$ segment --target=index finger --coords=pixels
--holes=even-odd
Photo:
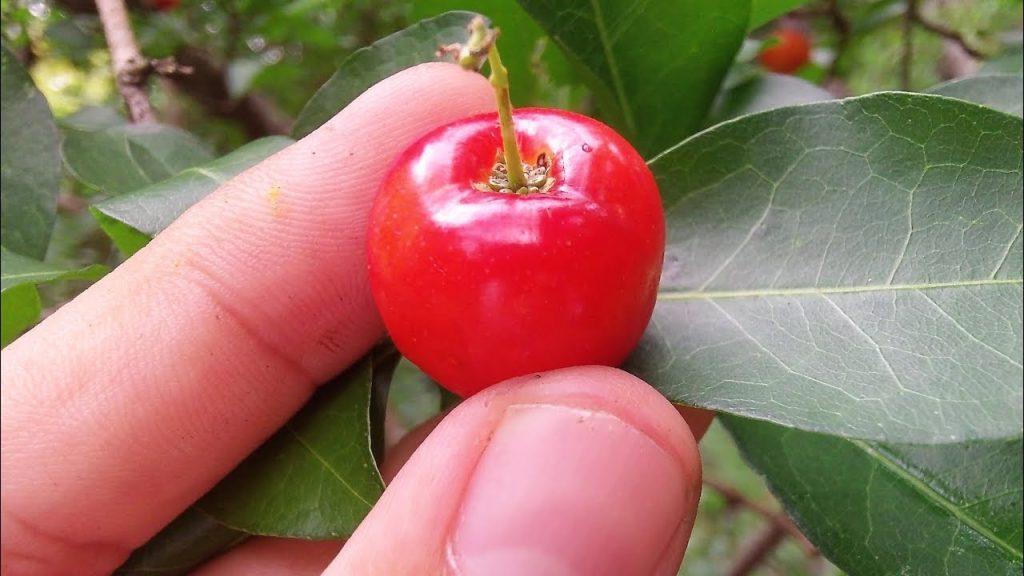
[[[195,206],[137,255],[2,352],[2,551],[4,567],[15,573],[106,573],[215,483],[298,409],[318,384],[362,355],[384,332],[369,295],[365,261],[365,227],[372,198],[391,160],[426,130],[465,116],[493,109],[492,95],[485,79],[449,64],[425,64],[398,74],[372,87],[320,130],[236,178]]]

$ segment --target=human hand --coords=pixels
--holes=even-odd
[[[195,206],[141,252],[2,352],[2,561],[4,574],[107,574],[234,467],[295,412],[319,384],[363,355],[384,334],[365,280],[365,229],[372,196],[392,159],[427,129],[493,108],[493,94],[485,79],[447,64],[425,64],[376,84],[320,130],[238,177]],[[327,570],[327,574],[674,574],[693,522],[700,485],[699,460],[691,431],[667,401],[635,378],[613,369],[588,366],[515,379],[471,398],[444,419],[397,475],[378,504]],[[256,539],[200,569],[203,574],[319,573],[341,544]],[[419,431],[393,452],[384,469],[388,476],[427,432]]]

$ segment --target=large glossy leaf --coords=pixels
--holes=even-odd
[[[337,71],[313,96],[299,114],[291,131],[295,138],[300,138],[310,133],[331,118],[372,85],[404,69],[418,64],[440,60],[437,51],[439,46],[465,41],[468,37],[467,26],[476,14],[462,11],[445,13],[439,16],[418,22],[407,28],[379,40],[370,45],[355,52],[343,62]]]
[[[298,414],[193,506],[141,548],[135,551],[119,572],[126,574],[158,574],[162,576],[184,574],[201,562],[252,535],[325,539],[349,536],[383,492],[383,483],[377,468],[374,452],[380,441],[378,425],[383,421],[383,398],[398,356],[390,346],[382,346],[328,384],[324,385]]]
[[[731,86],[719,96],[710,115],[711,120],[710,124],[745,115],[764,111],[784,106],[831,100],[831,94],[820,87],[797,77],[770,73],[755,73]]]
[[[0,51],[0,230],[3,246],[10,250],[41,260],[45,255],[56,216],[56,205],[61,173],[58,132],[48,105],[16,58],[4,45]]]
[[[5,346],[38,320],[42,308],[36,286],[43,283],[65,280],[96,280],[108,271],[105,266],[93,265],[78,269],[69,269],[36,260],[10,251],[0,246],[0,289],[2,309],[2,336],[0,344]]]
[[[751,0],[751,4],[749,28],[753,30],[790,11],[810,2],[810,0]]]
[[[974,102],[1014,115],[1021,116],[1024,109],[1024,77],[1017,75],[990,75],[964,78],[950,81],[931,88],[926,92]]]
[[[66,164],[79,180],[93,188],[109,194],[120,194],[136,190],[171,177],[185,169],[212,160],[212,155],[201,142],[192,135],[173,126],[155,125],[123,125],[93,131],[68,129],[61,148]]]
[[[191,206],[231,178],[291,144],[294,140],[281,136],[273,136],[251,142],[224,156],[205,164],[188,168],[172,177],[127,194],[111,198],[93,206],[93,212],[103,228],[125,254],[130,255],[142,247],[153,236],[165,228]]]
[[[1024,49],[1019,45],[1006,48],[1003,53],[985,63],[979,71],[978,75],[991,75],[1012,74],[1021,75],[1024,71]]]
[[[732,416],[722,420],[737,440],[747,459],[765,475],[769,484],[802,529],[827,557],[852,576],[891,574],[933,576],[1020,575],[1024,533],[1022,522],[1022,444],[1020,436],[947,445],[917,445],[883,444],[816,434]]]
[[[775,110],[727,122],[697,136],[650,162],[665,196],[669,233],[662,287],[653,322],[629,366],[673,400],[810,430],[885,441],[930,442],[1000,437],[1020,433],[1022,412],[1022,220],[1021,119],[962,101],[933,96],[891,93]]]
[[[618,126],[642,153],[649,154],[663,150],[700,128],[721,82],[743,40],[749,16],[749,2],[745,0],[724,2],[717,0],[655,0],[637,3],[616,2],[609,0],[520,0],[520,4],[532,15],[560,46],[589,72],[591,83],[606,106],[611,121]]]

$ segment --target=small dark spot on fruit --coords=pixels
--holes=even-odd
[[[582,146],[582,150],[587,153],[591,152],[592,151],[592,147],[589,144],[585,143]]]

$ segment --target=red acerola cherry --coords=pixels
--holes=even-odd
[[[403,354],[448,389],[464,397],[510,377],[567,366],[593,364],[619,365],[636,345],[650,319],[656,298],[664,251],[665,223],[656,182],[641,156],[614,130],[592,119],[562,110],[520,109],[513,115],[517,138],[533,187],[516,193],[501,187],[501,170],[491,172],[503,143],[495,113],[468,118],[430,132],[402,154],[386,178],[372,210],[368,244],[372,292],[390,336]]]
[[[780,28],[770,38],[771,45],[762,50],[758,57],[762,66],[769,70],[777,73],[788,74],[795,72],[808,62],[810,56],[811,44],[808,38],[800,31],[790,28]]]

